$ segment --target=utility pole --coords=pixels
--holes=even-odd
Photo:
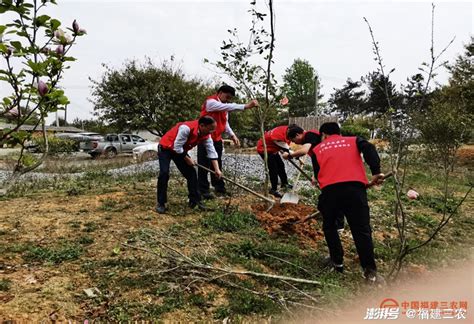
[[[315,75],[314,79],[315,85],[315,100],[314,115],[317,116],[318,114],[318,105],[319,87],[319,78],[317,73],[315,70]]]

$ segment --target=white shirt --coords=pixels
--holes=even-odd
[[[206,111],[209,112],[220,112],[224,111],[227,112],[227,121],[226,123],[224,132],[230,136],[231,137],[235,135],[235,134],[231,128],[229,123],[228,120],[228,113],[229,111],[240,110],[244,110],[245,108],[245,104],[226,103],[222,103],[220,100],[216,99],[208,99],[206,102]]]
[[[174,142],[174,151],[179,154],[180,154],[184,153],[184,146],[188,139],[190,134],[190,128],[186,125],[182,125],[178,128],[178,132]],[[205,145],[207,153],[207,157],[212,160],[213,159],[217,159],[218,155],[214,147],[213,141],[212,141],[211,137],[209,137],[202,143]]]

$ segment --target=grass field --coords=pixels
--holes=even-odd
[[[234,321],[276,321],[283,318],[290,318],[301,309],[317,317],[339,308],[347,300],[381,288],[367,286],[362,279],[354,246],[348,228],[342,236],[345,252],[346,274],[340,275],[329,271],[324,262],[327,250],[319,222],[313,221],[291,231],[263,226],[257,206],[262,202],[233,188],[233,197],[208,202],[211,211],[201,212],[187,208],[185,181],[174,175],[170,183],[169,214],[160,216],[154,212],[156,183],[155,175],[149,174],[112,178],[100,169],[73,180],[58,178],[17,184],[0,202],[0,319],[33,320],[101,320],[120,321],[157,319],[179,321],[221,321],[228,318]],[[400,278],[416,276],[472,257],[474,237],[473,199],[471,195],[449,224],[433,242],[409,256]],[[428,236],[440,218],[444,208],[441,196],[442,180],[436,168],[421,164],[411,166],[406,183],[421,194],[419,200],[405,201],[408,214],[408,236],[412,243],[419,242]],[[389,180],[384,186],[369,190],[377,262],[382,275],[388,271],[394,257],[398,242],[393,216],[393,186]],[[467,163],[458,168],[452,177],[454,194],[447,207],[452,209],[467,190],[471,172]],[[314,208],[317,193],[307,189],[300,192],[304,206],[293,207],[306,212]],[[306,283],[260,276],[254,273],[305,279]]]

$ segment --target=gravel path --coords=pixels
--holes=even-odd
[[[223,160],[224,170],[225,174],[239,177],[240,178],[250,178],[255,180],[259,179],[263,181],[264,177],[263,160],[257,154],[228,154],[224,153]],[[110,175],[115,177],[128,176],[135,174],[152,172],[158,174],[159,170],[159,164],[157,160],[145,162],[146,163],[135,164],[120,168],[107,170]],[[50,173],[32,172],[21,176],[18,180],[23,181],[38,180],[48,178],[75,178],[83,176],[87,172],[71,173]],[[287,162],[285,161],[288,177],[291,179],[296,176],[297,170]],[[0,187],[7,178],[11,175],[11,171],[0,171]],[[171,172],[177,172],[175,165],[171,162]],[[191,150],[190,154],[195,160],[196,154],[195,150]]]

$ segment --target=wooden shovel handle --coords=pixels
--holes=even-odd
[[[262,199],[263,199],[272,204],[274,204],[274,200],[271,199],[262,195],[263,194],[258,193],[247,187],[239,183],[235,182],[235,181],[224,176],[222,176],[223,179],[236,185],[246,191]],[[212,170],[206,167],[196,163],[196,166],[214,174],[216,173]]]

